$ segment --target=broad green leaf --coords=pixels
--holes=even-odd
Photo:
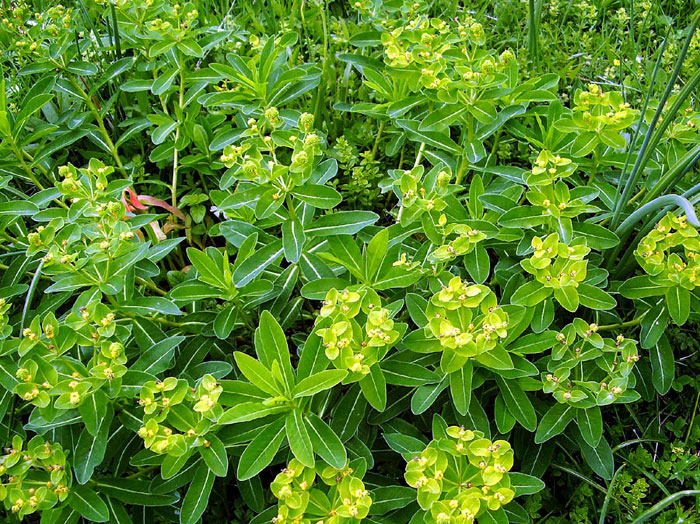
[[[306,234],[311,237],[322,237],[336,235],[352,235],[358,232],[367,226],[375,223],[379,219],[378,215],[370,211],[340,211],[326,215],[323,215],[307,226],[306,230]]]
[[[690,313],[690,291],[683,287],[676,285],[667,289],[666,294],[666,302],[670,317],[676,325],[681,326],[687,321]]]
[[[580,301],[579,294],[576,287],[572,285],[568,285],[561,288],[554,288],[554,298],[567,310],[574,313],[578,308]]]
[[[233,281],[236,287],[239,288],[244,286],[252,281],[259,275],[271,264],[281,256],[283,252],[282,240],[277,240],[265,246],[243,261],[236,269],[233,274]]]
[[[273,361],[278,362],[281,367],[282,375],[288,390],[290,391],[294,388],[295,382],[295,377],[291,362],[291,358],[285,334],[278,322],[268,310],[262,312],[260,319],[260,325],[256,332],[256,341],[259,337],[261,352],[256,343],[256,350],[262,362],[266,365],[271,366]]]
[[[513,304],[531,307],[535,306],[551,295],[551,289],[545,287],[535,279],[521,286],[515,291],[511,297],[511,303]]]
[[[669,317],[667,308],[662,303],[647,311],[641,322],[641,334],[640,339],[641,347],[645,349],[650,349],[656,344],[667,329]]]
[[[239,306],[232,302],[227,305],[221,310],[217,314],[214,320],[213,326],[214,334],[220,339],[224,340],[228,338],[235,326],[238,320]]]
[[[577,409],[568,404],[556,403],[548,410],[539,422],[534,440],[536,444],[540,444],[558,435],[564,431],[568,425],[576,416]]]
[[[611,480],[614,472],[614,459],[612,450],[605,438],[601,438],[597,446],[593,447],[588,444],[580,437],[578,443],[585,461],[594,472],[606,480]]]
[[[345,448],[339,438],[327,424],[323,420],[313,413],[309,413],[305,417],[309,434],[315,453],[323,460],[336,469],[341,469],[345,467],[347,460],[347,454]]]
[[[488,253],[481,243],[478,243],[473,250],[464,257],[464,264],[469,274],[474,281],[482,285],[488,278],[490,270],[490,261]]]
[[[594,447],[598,445],[602,436],[603,428],[602,413],[600,407],[595,406],[583,409],[577,409],[577,424],[582,437],[589,446]]]
[[[363,255],[364,277],[370,283],[374,278],[379,270],[383,260],[388,250],[389,230],[385,228],[376,233],[367,246]]]
[[[131,504],[149,507],[168,506],[176,503],[179,499],[176,493],[157,494],[150,489],[150,482],[136,479],[119,478],[101,477],[95,481],[94,486],[100,493],[112,498]]]
[[[386,407],[387,398],[386,381],[382,371],[378,364],[376,363],[370,367],[370,373],[364,376],[359,382],[362,391],[369,404],[378,411],[383,411]]]
[[[107,522],[109,519],[109,511],[107,506],[103,499],[92,489],[86,486],[82,486],[78,484],[71,487],[68,503],[71,507],[89,521],[94,522]]]
[[[591,309],[600,311],[613,309],[617,304],[616,300],[611,295],[599,288],[585,283],[580,283],[577,289],[579,298],[580,304]]]
[[[290,412],[286,417],[285,422],[285,429],[290,448],[295,457],[304,465],[308,467],[314,467],[315,463],[314,456],[314,448],[307,427],[307,423],[300,411],[295,409]]]
[[[605,250],[616,246],[619,242],[619,238],[615,233],[600,225],[589,222],[574,222],[573,229],[577,236],[583,236],[587,241],[587,245],[592,248],[598,250]]]
[[[306,236],[302,225],[297,218],[285,220],[282,225],[282,235],[284,255],[287,261],[291,263],[295,263],[299,261],[306,240]]]
[[[516,472],[510,472],[509,477],[511,484],[511,489],[515,490],[517,496],[530,495],[538,492],[545,488],[545,483],[540,479],[534,476]]]
[[[326,185],[308,183],[297,187],[291,192],[295,197],[307,204],[320,209],[331,209],[337,206],[342,200],[342,196],[338,191],[331,187]]]
[[[264,366],[261,362],[244,353],[238,351],[234,353],[234,358],[241,372],[253,385],[274,397],[283,395],[283,393],[274,379],[269,369]]]
[[[473,369],[472,363],[469,360],[461,369],[450,374],[450,390],[455,408],[461,415],[467,415],[471,398]]]
[[[206,509],[215,478],[214,473],[207,464],[202,463],[195,472],[186,494],[183,500],[180,512],[180,524],[196,524]]]
[[[270,464],[278,450],[285,437],[285,420],[280,418],[271,423],[259,432],[255,438],[250,442],[243,452],[238,465],[237,476],[239,480],[246,480],[252,478]]]
[[[653,296],[660,296],[666,294],[666,288],[654,283],[648,275],[643,275],[630,278],[626,280],[621,285],[618,290],[623,297],[632,299],[637,298],[645,298]]]
[[[341,382],[347,375],[347,370],[325,370],[300,380],[291,393],[295,398],[311,396],[317,393],[331,388]]]
[[[496,375],[495,378],[499,388],[503,396],[509,411],[523,427],[529,431],[534,432],[537,427],[537,416],[533,407],[529,399],[520,386],[515,380],[509,380]]]
[[[228,470],[228,457],[224,445],[216,435],[212,434],[208,434],[205,438],[205,442],[198,449],[209,469],[218,477],[226,477]]]
[[[652,373],[652,383],[659,394],[664,395],[669,391],[674,379],[675,371],[675,363],[673,350],[666,335],[662,335],[656,344],[649,348],[649,358],[651,363]]]

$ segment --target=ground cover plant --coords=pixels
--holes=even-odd
[[[700,319],[700,192],[697,87],[700,82],[698,16],[692,3],[589,0],[473,1],[262,1],[79,0],[62,5],[38,1],[2,2],[0,126],[0,520],[10,523],[74,524],[79,522],[309,524],[699,523],[700,455],[698,323]]]

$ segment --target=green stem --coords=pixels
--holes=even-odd
[[[605,331],[619,329],[623,329],[637,326],[641,323],[642,317],[640,317],[632,320],[616,324],[598,326],[598,331]]]

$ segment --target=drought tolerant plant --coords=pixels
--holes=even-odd
[[[0,387],[0,512],[7,522],[304,523],[497,524],[616,518],[619,522],[687,517],[699,492],[696,343],[700,307],[696,161],[700,156],[694,96],[697,16],[675,6],[667,13],[654,5],[612,6],[598,1],[513,3],[392,1],[235,3],[115,0],[50,6],[13,3],[0,29]],[[604,36],[595,29],[611,27],[608,50],[577,68],[561,55],[574,40],[589,54]],[[603,80],[590,72],[613,56],[618,62]],[[559,43],[551,35],[569,20],[588,30],[568,30]],[[674,16],[686,30],[669,32],[664,16]],[[574,511],[558,494],[573,493]],[[657,50],[650,27],[665,39]]]

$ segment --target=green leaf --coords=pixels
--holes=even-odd
[[[577,409],[568,404],[556,403],[548,410],[542,418],[538,426],[534,440],[536,444],[540,444],[562,433],[571,421],[575,418]]]
[[[271,313],[267,310],[262,312],[260,319],[260,324],[256,331],[256,341],[259,340],[260,344],[256,344],[256,350],[262,362],[267,366],[271,366],[274,360],[281,366],[282,374],[284,380],[287,388],[290,392],[294,388],[295,382],[295,377],[291,362],[291,358],[285,334],[280,325]]]
[[[582,437],[587,444],[592,447],[596,447],[600,441],[603,431],[602,413],[600,407],[596,406],[577,410],[577,424]]]
[[[380,268],[388,250],[389,230],[385,228],[379,231],[370,241],[367,245],[363,257],[363,263],[364,269],[363,274],[365,279],[369,282],[373,280]]]
[[[239,308],[235,303],[230,303],[218,312],[214,320],[213,326],[214,334],[220,339],[224,340],[228,338],[236,324],[237,320],[238,320]]]
[[[534,476],[517,472],[509,472],[509,477],[511,485],[511,489],[514,489],[516,493],[516,497],[520,496],[529,495],[539,492],[546,487],[545,483],[540,479]]]
[[[341,382],[347,375],[347,370],[329,370],[321,371],[302,380],[294,387],[292,394],[294,398],[311,396],[317,393],[331,388]]]
[[[611,295],[597,287],[581,282],[577,288],[580,304],[591,309],[600,311],[613,309],[617,304],[616,300]]]
[[[464,256],[464,264],[470,276],[476,283],[483,284],[488,278],[490,271],[490,261],[488,253],[481,243],[478,243],[471,252]]]
[[[529,399],[516,380],[508,380],[496,374],[495,378],[499,388],[502,393],[508,409],[511,413],[522,426],[529,431],[534,432],[537,428],[537,416],[533,407]]]
[[[306,228],[306,234],[310,237],[322,237],[336,235],[353,235],[366,227],[375,223],[379,217],[376,213],[368,211],[340,211],[319,217]]]
[[[315,463],[314,456],[314,450],[305,419],[299,411],[295,409],[286,416],[285,423],[285,429],[290,448],[295,457],[304,465],[308,467],[314,467]]]
[[[283,251],[282,240],[277,240],[265,246],[243,261],[236,269],[233,274],[233,281],[236,287],[239,288],[244,286],[252,281],[259,275],[271,264],[282,255]]]
[[[656,344],[667,329],[669,317],[667,309],[662,303],[647,311],[641,322],[641,334],[640,339],[641,347],[645,349],[650,349]]]
[[[72,508],[89,521],[96,522],[107,522],[109,519],[109,511],[107,505],[97,493],[92,489],[86,486],[76,485],[71,487],[68,503]]]
[[[385,411],[387,399],[386,381],[382,371],[377,362],[376,363],[370,367],[370,373],[364,376],[359,382],[360,386],[365,397],[371,406],[378,411]]]
[[[238,465],[237,474],[238,480],[248,480],[256,475],[271,463],[281,444],[285,436],[285,423],[284,419],[279,419],[274,421],[258,432],[256,437],[250,442],[243,452]]]
[[[659,394],[664,395],[670,390],[675,374],[675,363],[673,350],[666,335],[662,335],[656,344],[649,348],[649,358],[651,363],[652,373],[652,383]]]
[[[149,351],[143,353],[141,357],[130,367],[131,370],[142,371],[152,374],[157,374],[169,368],[175,349],[181,342],[185,340],[185,336],[173,336],[156,343]]]
[[[97,390],[78,406],[78,410],[80,413],[86,430],[94,437],[98,436],[101,423],[107,412],[108,399],[104,392]]]
[[[98,68],[95,65],[85,61],[75,61],[67,64],[66,66],[66,70],[74,74],[84,76],[88,76],[96,74],[98,72]]]
[[[224,445],[216,435],[210,433],[205,438],[208,445],[205,444],[198,448],[199,451],[210,470],[218,477],[226,477],[228,470],[228,457]]]
[[[274,397],[283,395],[283,393],[278,386],[270,370],[257,360],[250,356],[242,352],[234,352],[234,358],[241,372],[253,385]]]
[[[532,228],[547,223],[548,217],[542,215],[541,209],[531,206],[516,206],[506,212],[498,219],[498,223],[506,227],[521,228]]]
[[[340,193],[332,187],[320,184],[308,183],[297,187],[291,192],[294,196],[303,202],[313,207],[321,209],[331,209],[337,206],[342,201],[342,197]]]
[[[582,157],[593,151],[593,150],[599,142],[599,138],[596,132],[583,132],[576,137],[572,146],[571,155],[574,157]]]
[[[643,275],[630,278],[626,280],[622,284],[618,289],[621,295],[627,298],[633,299],[638,298],[645,298],[653,296],[660,296],[665,294],[666,288],[654,283],[648,275]]]
[[[535,279],[521,286],[515,291],[511,297],[511,303],[517,305],[521,305],[529,307],[533,307],[547,298],[551,295],[551,289],[545,287]]]
[[[576,287],[572,285],[568,285],[561,288],[554,288],[554,297],[567,311],[574,312],[578,309],[579,303],[579,294]]]
[[[306,236],[301,222],[297,218],[291,219],[291,218],[282,223],[282,236],[284,255],[288,262],[293,263],[299,262],[304,246],[306,240]]]
[[[201,281],[225,290],[228,286],[224,274],[223,269],[217,266],[215,261],[205,252],[192,248],[188,248],[187,253],[188,257],[197,271],[199,279]]]
[[[271,415],[282,413],[288,411],[289,407],[282,405],[267,405],[261,402],[254,401],[252,402],[242,402],[237,404],[233,407],[225,411],[218,420],[218,424],[223,425],[238,423],[247,422],[262,418]]]
[[[214,482],[215,475],[206,463],[202,463],[195,472],[191,483],[183,500],[180,512],[180,524],[196,524],[206,509]]]
[[[135,479],[101,477],[93,484],[103,494],[130,504],[151,507],[164,506],[168,506],[176,503],[180,499],[176,493],[157,494],[152,491],[149,482]]]
[[[462,151],[458,145],[447,134],[434,131],[420,130],[420,123],[415,120],[398,119],[395,124],[407,131],[408,138],[413,141],[424,143],[432,148],[436,148],[447,151],[455,155],[461,155]]]
[[[690,313],[690,297],[691,295],[689,290],[680,286],[674,286],[667,289],[666,294],[666,302],[670,316],[676,325],[681,326],[687,321]]]
[[[415,502],[416,495],[414,489],[406,486],[381,486],[372,490],[373,501],[369,511],[373,515],[384,515],[390,511],[408,506],[411,502]]]
[[[346,466],[347,460],[347,453],[341,441],[335,433],[323,420],[313,413],[305,415],[305,419],[314,450],[319,457],[331,466],[337,469],[342,469]]]
[[[605,438],[601,438],[597,446],[593,447],[580,438],[578,442],[585,461],[594,472],[606,480],[612,479],[614,468],[614,460],[613,453],[608,443]]]
[[[465,365],[456,372],[450,373],[450,390],[454,405],[457,411],[462,415],[466,415],[469,410],[469,406],[471,398],[472,386],[473,366],[470,360]]]
[[[600,250],[608,249],[616,246],[619,242],[619,238],[615,233],[600,225],[589,222],[574,222],[573,227],[575,233],[579,236],[583,236],[587,241],[587,245],[593,249]]]
[[[76,445],[73,457],[73,468],[77,482],[84,485],[92,476],[96,467],[101,464],[106,452],[109,433],[109,427],[113,417],[114,411],[112,407],[108,405],[107,413],[101,420],[101,424],[97,436],[93,437],[88,431],[82,431]]]
[[[18,201],[0,202],[0,216],[30,216],[39,212],[39,208],[33,203],[28,201],[16,200]]]
[[[422,365],[412,363],[398,360],[386,360],[381,363],[383,373],[387,384],[414,387],[429,383],[434,383],[439,382],[441,378],[438,374],[431,371]]]

